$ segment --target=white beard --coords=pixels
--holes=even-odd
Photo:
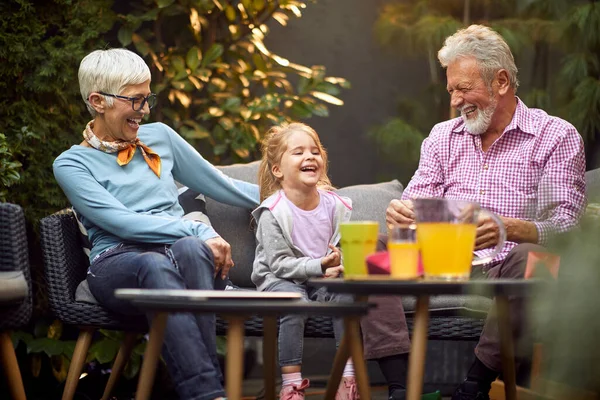
[[[480,135],[486,132],[490,125],[497,106],[497,102],[493,98],[490,104],[487,108],[482,110],[478,108],[476,111],[477,115],[475,119],[467,117],[463,110],[469,108],[474,106],[470,104],[463,105],[460,109],[463,120],[469,133],[473,135]]]

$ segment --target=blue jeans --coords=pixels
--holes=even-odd
[[[307,317],[303,315],[285,315],[280,318],[278,342],[279,360],[280,367],[302,365],[304,329]],[[344,302],[349,303],[353,301],[353,295],[326,292],[326,287],[316,288],[282,279],[271,284],[264,290],[271,292],[293,292],[300,293],[304,301],[333,302]],[[333,325],[336,347],[338,347],[342,337],[344,329],[343,318],[333,318]]]
[[[90,291],[102,305],[113,312],[128,315],[142,313],[128,301],[115,298],[114,290],[120,288],[177,289],[196,289],[211,290],[217,285],[224,286],[224,282],[219,276],[215,281],[213,253],[205,243],[196,237],[184,237],[171,245],[157,244],[123,243],[104,252],[93,261],[87,277]],[[224,396],[223,379],[217,358],[216,347],[215,314],[172,313],[168,316],[162,353],[176,390],[181,399],[209,400]],[[151,320],[152,314],[147,312],[147,319]]]

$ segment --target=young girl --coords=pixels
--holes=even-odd
[[[350,199],[341,197],[329,190],[331,186],[327,173],[327,155],[316,132],[308,126],[300,123],[291,123],[272,128],[267,134],[263,144],[259,178],[261,204],[253,213],[257,226],[257,247],[252,276],[252,280],[260,291],[281,291],[301,293],[306,301],[351,302],[352,296],[328,293],[324,288],[316,289],[306,285],[306,281],[312,277],[339,277],[343,270],[340,250],[334,246],[340,240],[339,226],[340,222],[348,221],[352,211]],[[305,316],[288,315],[281,318],[279,336],[279,361],[282,372],[281,399],[290,400],[304,399],[304,391],[309,385],[308,379],[302,379],[301,370]],[[353,364],[349,358],[343,376],[335,399],[351,400],[358,399]],[[343,320],[333,320],[336,345],[339,345],[343,330]]]

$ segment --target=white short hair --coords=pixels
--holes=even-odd
[[[127,49],[119,48],[120,49],[97,50],[92,52],[83,58],[80,64],[78,75],[80,92],[88,110],[91,113],[92,117],[96,117],[96,112],[89,102],[89,97],[92,92],[104,92],[112,94],[120,94],[126,86],[140,84],[145,82],[151,79],[151,73],[145,61],[137,54]],[[114,98],[106,96],[107,106],[112,107]]]
[[[459,30],[454,34],[446,38],[444,45],[438,52],[438,58],[442,66],[445,68],[451,63],[461,58],[474,57],[481,71],[482,78],[488,86],[490,86],[496,72],[501,69],[507,70],[509,78],[510,86],[516,91],[519,85],[517,74],[518,71],[514,61],[514,58],[506,41],[496,32],[490,28],[482,25],[472,25],[467,28]]]

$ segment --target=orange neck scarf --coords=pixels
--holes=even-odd
[[[120,141],[109,142],[100,140],[92,131],[94,120],[87,123],[85,130],[83,132],[83,136],[87,143],[94,148],[107,153],[113,153],[118,152],[117,159],[118,165],[123,166],[128,164],[133,157],[137,148],[139,147],[142,155],[152,171],[160,178],[161,170],[161,161],[160,156],[153,151],[138,138],[130,142]]]

